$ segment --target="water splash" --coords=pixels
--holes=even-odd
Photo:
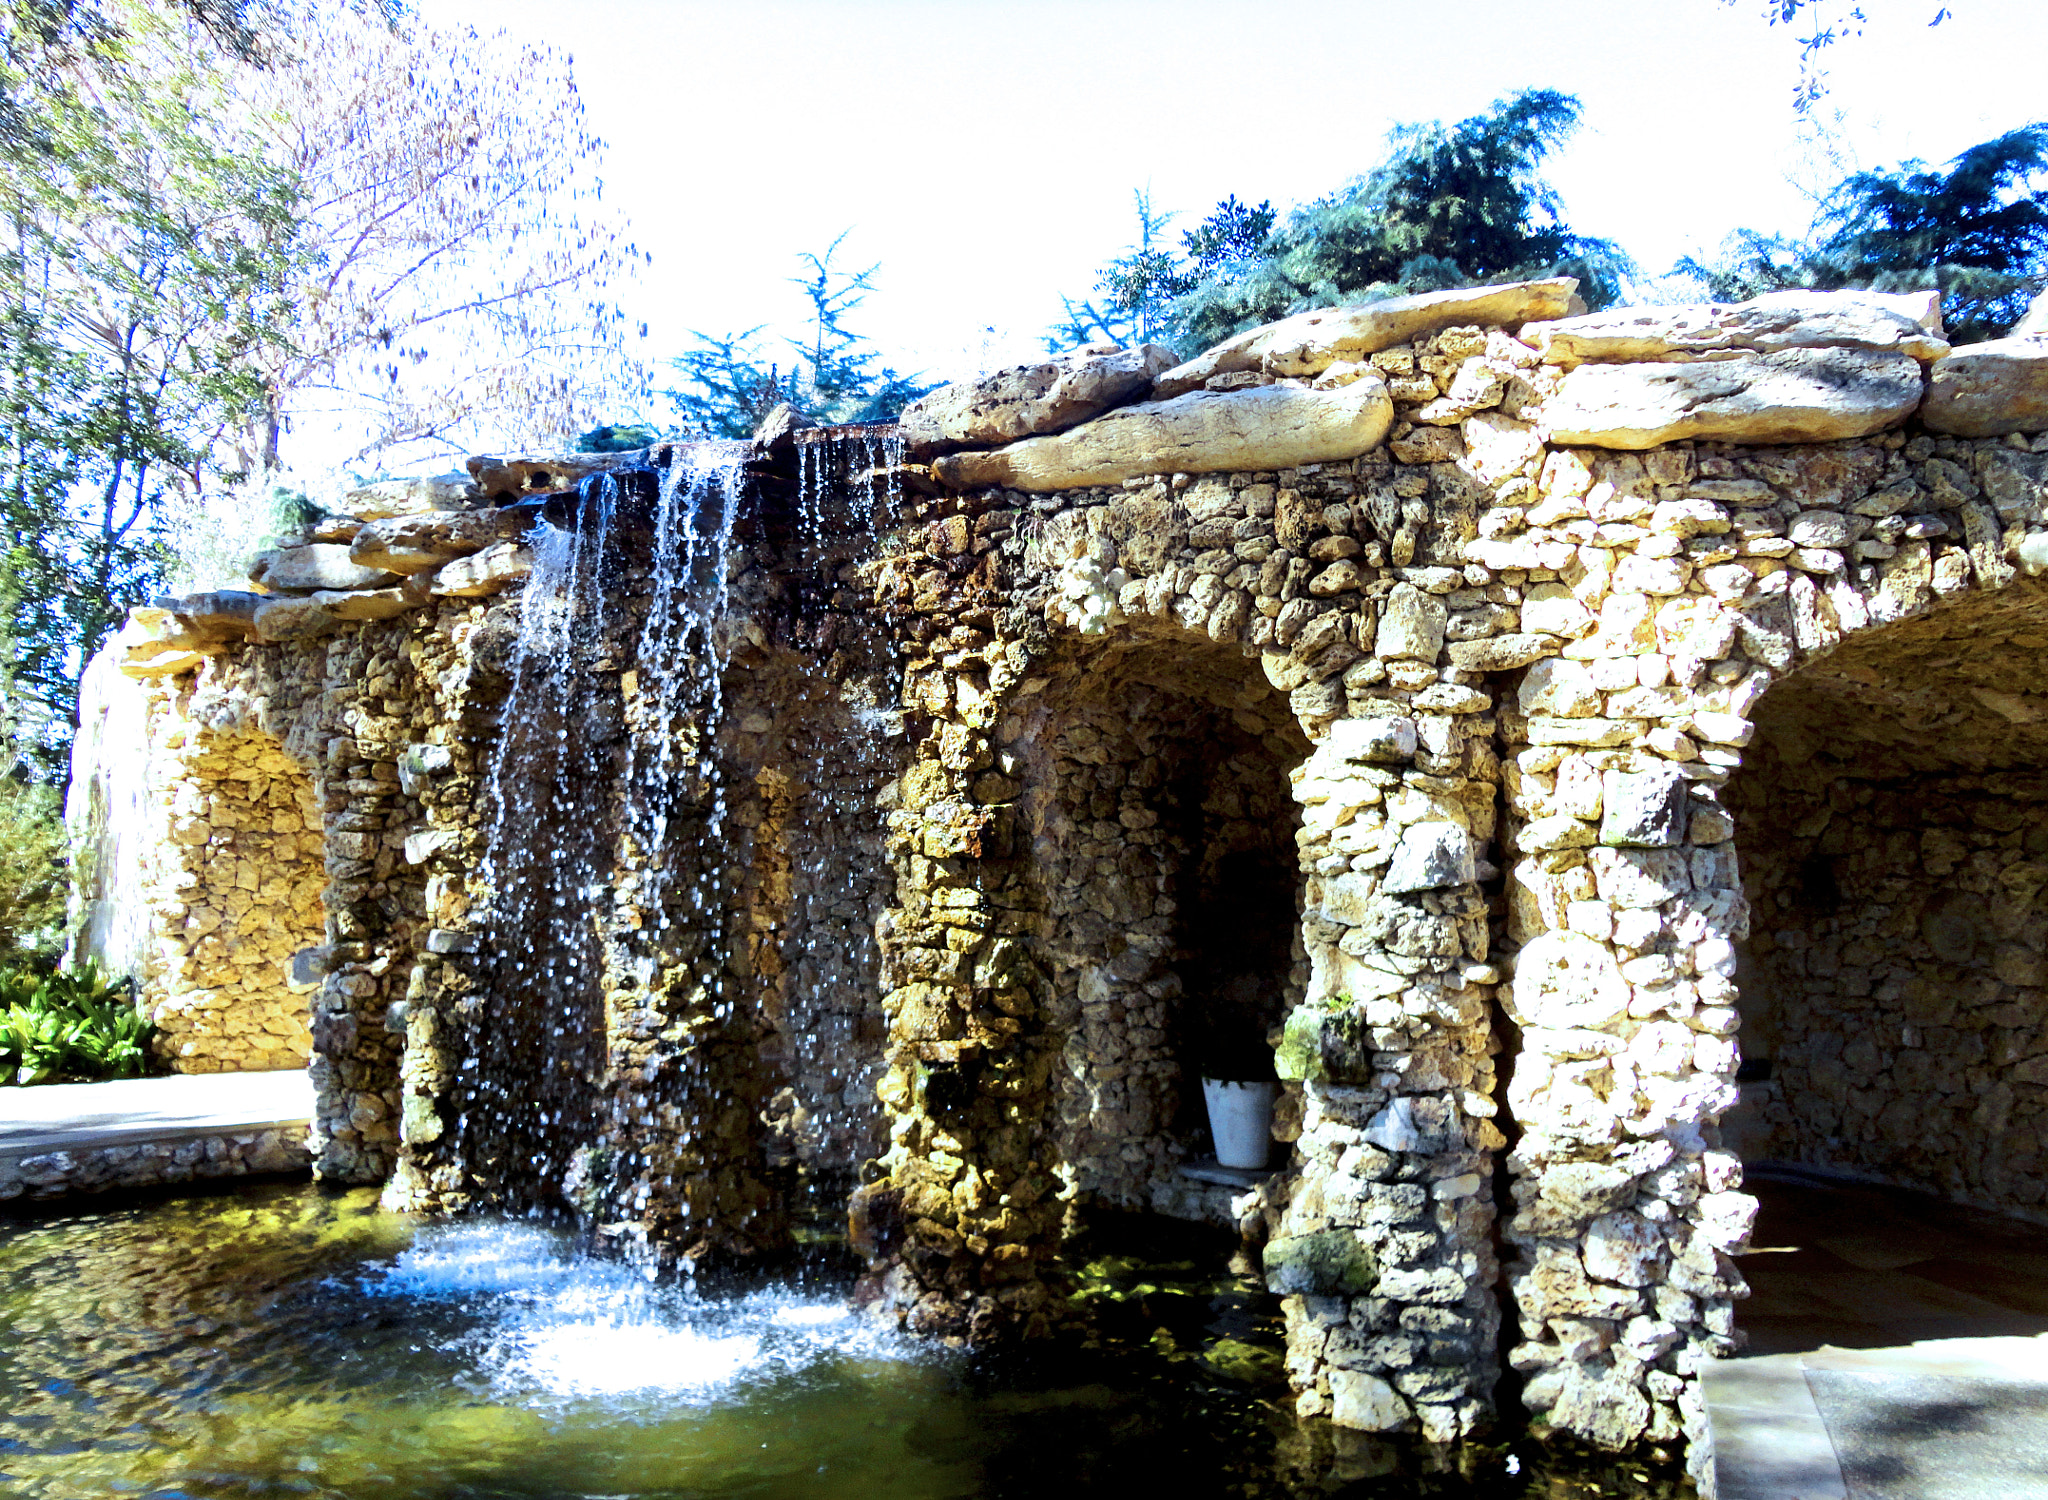
[[[488,1397],[531,1405],[598,1402],[616,1407],[648,1402],[661,1409],[732,1399],[749,1385],[794,1374],[827,1359],[929,1361],[933,1355],[890,1329],[859,1318],[843,1299],[774,1286],[735,1298],[709,1300],[683,1288],[651,1285],[623,1265],[574,1253],[561,1233],[499,1221],[432,1227],[421,1232],[411,1249],[360,1276],[355,1288],[365,1295],[460,1309],[470,1315],[467,1325],[445,1334],[445,1348],[478,1373]]]

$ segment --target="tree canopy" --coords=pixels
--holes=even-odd
[[[1713,262],[1684,261],[1679,269],[1701,279],[1717,299],[1736,300],[1772,290],[1866,288],[1894,292],[1940,289],[1950,336],[1959,343],[1998,337],[2022,315],[2031,297],[2048,283],[2048,122],[2036,122],[1971,147],[1939,168],[1911,160],[1892,169],[1854,172],[1823,198],[1808,236],[1802,240],[1738,230]]]
[[[1243,329],[1313,307],[1354,303],[1392,295],[1543,275],[1577,275],[1590,307],[1606,306],[1617,296],[1631,263],[1614,243],[1574,232],[1541,168],[1581,123],[1579,101],[1552,90],[1525,90],[1498,101],[1486,112],[1455,123],[1404,124],[1391,133],[1387,160],[1336,192],[1279,218],[1267,202],[1251,208],[1227,198],[1196,228],[1183,233],[1178,255],[1159,244],[1166,220],[1140,195],[1140,244],[1108,265],[1097,285],[1106,295],[1101,305],[1073,301],[1049,341],[1057,348],[1094,337],[1160,337],[1190,353]]]
[[[0,0],[0,520],[0,669],[47,776],[61,776],[79,671],[126,609],[159,586],[206,516],[254,532],[270,522],[283,435],[320,408],[368,436],[358,458],[423,450],[436,457],[538,432],[566,438],[642,380],[628,346],[636,335],[608,293],[639,258],[597,204],[596,157],[566,59],[497,39],[394,27],[390,0]]]
[[[883,364],[874,343],[849,328],[846,321],[873,288],[878,265],[854,273],[834,268],[833,261],[847,237],[844,231],[822,254],[806,253],[798,257],[805,271],[789,281],[802,290],[808,308],[806,336],[784,341],[792,356],[785,366],[762,341],[765,325],[722,337],[693,331],[694,345],[669,362],[681,383],[663,392],[687,431],[729,438],[747,438],[773,406],[787,402],[822,424],[884,421],[933,387]]]

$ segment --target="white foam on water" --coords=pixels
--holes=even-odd
[[[792,1376],[830,1360],[897,1361],[934,1358],[934,1353],[857,1316],[843,1299],[775,1287],[730,1299],[707,1299],[680,1288],[651,1286],[628,1264],[576,1254],[563,1236],[530,1224],[476,1221],[425,1228],[410,1248],[357,1283],[362,1294],[459,1306],[476,1321],[441,1347],[468,1363],[496,1398],[534,1404],[624,1399],[629,1406],[709,1404],[749,1383]]]

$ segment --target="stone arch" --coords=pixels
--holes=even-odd
[[[218,729],[195,723],[179,749],[180,774],[168,805],[170,842],[162,848],[158,880],[166,891],[197,888],[206,898],[183,905],[163,932],[142,988],[143,1002],[160,1029],[155,1047],[163,1061],[180,1073],[304,1068],[311,1054],[310,997],[319,984],[304,955],[326,941],[324,839],[319,791],[309,770],[288,754],[282,741],[251,725]]]
[[[2048,928],[2048,696],[2039,695],[2035,664],[2048,644],[2048,583],[1977,572],[1982,588],[1956,589],[1910,619],[1864,627],[1769,688],[1751,711],[1756,735],[1728,792],[1750,910],[1749,934],[1740,951],[1742,1103],[1723,1124],[1745,1159],[1792,1161],[1883,1180],[2009,1212],[2048,1217]]]
[[[1830,679],[1886,681],[1884,661],[1928,632],[2016,645],[2027,630],[1988,622],[2027,605],[2021,570],[2038,565],[2045,464],[2026,439],[1976,441],[1892,432],[1857,442],[1762,449],[1683,444],[1634,458],[1552,452],[1542,475],[1554,509],[1640,520],[1637,531],[1557,549],[1529,581],[1521,623],[1565,642],[1536,653],[1502,722],[1511,874],[1506,926],[1514,978],[1504,995],[1513,1058],[1511,1272],[1522,1340],[1509,1355],[1538,1418],[1611,1448],[1705,1436],[1698,1362],[1737,1349],[1736,1303],[1747,1292],[1735,1260],[1756,1213],[1721,1118],[1737,1101],[1742,986],[1756,979],[1739,946],[1751,931],[1749,843],[1765,848],[1788,822],[1768,793],[1786,736],[1769,727],[1789,712],[1829,739],[1839,706]],[[2027,711],[2017,683],[1963,695],[1980,709]],[[1921,653],[1938,676],[1944,649]]]
[[[828,629],[822,647],[814,628],[802,649],[742,650],[727,677],[722,752],[731,768],[727,833],[737,927],[732,941],[762,1027],[764,1153],[772,1165],[799,1165],[819,1189],[843,1196],[859,1163],[883,1151],[886,1131],[875,1089],[881,1071],[883,1028],[876,928],[893,892],[883,848],[882,788],[898,773],[904,752],[899,725],[878,710],[870,663],[855,663],[856,651],[833,650],[840,632]]]
[[[1048,1143],[1069,1202],[1229,1220],[1229,1190],[1208,1189],[1176,1172],[1183,1160],[1206,1154],[1206,1120],[1196,1079],[1204,1072],[1269,1069],[1268,1041],[1305,994],[1309,971],[1300,940],[1299,813],[1288,780],[1312,749],[1283,696],[1272,689],[1255,660],[1202,634],[1149,625],[1067,641],[1021,685],[998,731],[1006,762],[996,773],[1021,783],[1017,838],[1029,848],[1029,883],[1044,920],[1023,945],[1058,1056],[1052,1074]]]
[[[73,953],[135,980],[141,1003],[159,1027],[155,1045],[159,1060],[176,1072],[198,1073],[304,1068],[312,1052],[311,997],[320,982],[318,954],[325,937],[325,817],[310,741],[286,713],[256,712],[230,674],[132,679],[107,657],[96,662],[82,697],[81,751],[74,777],[71,814],[82,897]]]

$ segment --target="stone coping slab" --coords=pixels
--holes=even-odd
[[[310,1124],[315,1096],[308,1074],[301,1070],[186,1075],[85,1084],[0,1088],[0,1157],[56,1150],[77,1151],[148,1141],[168,1141]]]

